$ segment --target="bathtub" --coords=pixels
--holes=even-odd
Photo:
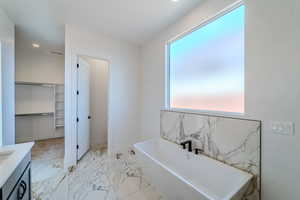
[[[187,151],[182,149],[179,145],[170,142],[163,139],[154,139],[134,144],[138,158],[138,162],[141,164],[145,178],[149,180],[168,200],[240,200],[248,185],[251,180],[252,175],[215,160],[203,155],[196,155]]]

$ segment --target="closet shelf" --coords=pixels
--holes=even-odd
[[[64,119],[64,116],[58,116],[60,117],[56,117],[56,120]]]
[[[59,85],[63,85],[65,84],[55,83],[51,83],[41,82],[37,82],[21,81],[15,81],[15,84],[18,85],[28,85],[37,86],[50,87]]]
[[[57,123],[56,127],[58,128],[59,127],[64,127],[64,125],[63,124],[59,125]]]
[[[54,92],[55,96],[54,98],[55,104],[54,109],[55,107],[54,120],[55,118],[54,123],[56,124],[54,124],[56,128],[65,126],[64,125],[64,98],[63,100],[64,94],[64,86],[62,85],[56,85],[54,88]]]
[[[52,115],[55,113],[53,112],[29,112],[27,113],[16,113],[15,116],[45,116]]]

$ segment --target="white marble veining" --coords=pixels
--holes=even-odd
[[[13,151],[9,154],[0,156],[0,161],[1,159],[0,166],[0,188],[3,186],[10,176],[18,166],[23,159],[30,151],[34,143],[32,142],[28,143],[26,143],[13,145],[9,145],[0,147],[0,151]]]
[[[105,200],[162,200],[163,198],[144,178],[140,167],[136,164],[135,156],[125,152],[118,160],[113,156],[109,156],[106,151],[89,151],[83,158],[72,172],[67,173],[63,172],[62,159],[54,159],[47,164],[40,160],[33,160],[32,167],[33,177],[32,181],[33,199],[38,200]],[[43,171],[47,173],[50,169],[51,176],[41,175],[37,171]]]
[[[232,166],[246,171],[254,175],[255,177],[242,199],[245,200],[258,200],[260,197],[260,133],[261,125],[260,121],[239,119],[192,114],[179,112],[167,111],[161,111],[161,137],[172,142],[179,144],[183,141],[192,139],[194,147],[203,149],[205,154],[210,157],[216,159]]]
[[[52,148],[51,159],[43,160],[41,155],[47,155],[38,151],[33,151],[32,172],[32,187],[34,200],[93,200],[97,199],[102,200],[161,200],[166,199],[147,179],[151,180],[143,174],[147,169],[136,161],[136,155],[126,152],[118,159],[114,156],[110,156],[104,151],[89,151],[83,158],[72,172],[66,173],[63,169],[63,152],[56,147]],[[193,139],[194,147],[202,148],[207,156],[248,172],[254,176],[253,180],[237,200],[258,200],[260,196],[260,131],[261,125],[259,121],[244,120],[219,117],[215,117],[181,113],[166,111],[161,111],[161,136],[165,139],[178,144],[185,140]],[[60,154],[59,158],[53,155]],[[152,178],[158,175],[154,174]]]

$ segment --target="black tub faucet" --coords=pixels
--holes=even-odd
[[[192,152],[192,141],[190,140],[188,140],[179,144],[184,148],[182,149],[186,149],[186,145],[188,144],[188,151],[191,152]]]
[[[199,148],[195,148],[194,150],[196,155],[204,153],[204,150]]]

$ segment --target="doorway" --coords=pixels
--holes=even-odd
[[[34,142],[31,154],[31,176],[33,195],[33,199],[39,199],[39,195],[49,187],[47,184],[49,180],[51,180],[62,177],[64,171],[65,127],[64,119],[65,111],[64,112],[65,104],[65,80],[64,76],[65,72],[65,56],[63,47],[54,47],[45,41],[33,42],[27,38],[25,34],[17,30],[15,46],[15,62],[16,60],[14,82],[12,86],[15,91],[14,95],[15,113],[15,139],[16,143]]]
[[[108,104],[108,69],[109,65],[108,61],[101,59],[91,57],[87,56],[78,56],[77,75],[77,160],[79,160],[91,149],[100,149],[107,148],[107,144],[108,136],[107,138]]]

